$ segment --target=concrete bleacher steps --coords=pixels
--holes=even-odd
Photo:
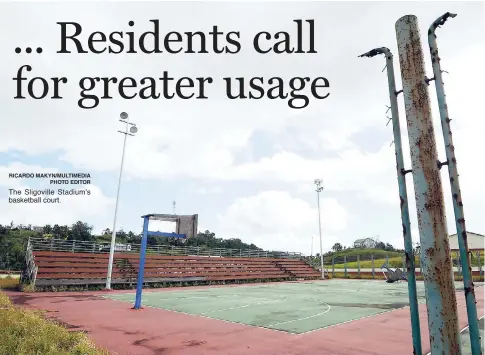
[[[304,261],[299,259],[267,258],[239,258],[217,257],[146,255],[144,278],[145,283],[205,281],[221,281],[279,279],[292,279],[297,278],[312,279],[320,277],[318,272]],[[108,253],[77,253],[67,252],[33,251],[34,262],[37,267],[35,286],[43,286],[105,284],[109,257]],[[139,254],[123,253],[115,253],[113,265],[112,284],[136,284],[138,274]]]
[[[291,275],[298,278],[319,278],[321,277],[320,273],[311,266],[305,262],[301,260],[285,259],[280,259],[276,261],[276,264],[286,271]]]

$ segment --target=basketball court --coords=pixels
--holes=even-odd
[[[231,287],[218,287],[194,290],[160,291],[145,291],[143,295],[143,307],[150,307],[229,322],[287,332],[291,334],[302,334],[406,307],[409,303],[407,283],[403,282],[391,284],[362,280],[341,280],[321,282],[285,283]],[[134,303],[135,298],[133,293],[112,294],[104,297],[116,300]],[[417,282],[418,303],[425,303],[424,284]],[[463,288],[463,283],[456,282],[457,291]]]
[[[259,284],[179,287],[159,289],[144,289],[142,297],[142,309],[134,310],[135,291],[57,292],[28,293],[7,292],[15,303],[42,310],[46,315],[60,322],[71,329],[86,332],[98,345],[107,349],[113,354],[126,355],[152,355],[159,354],[182,355],[304,355],[308,354],[331,355],[407,355],[413,352],[407,286],[406,282],[389,284],[381,280],[351,280],[336,279],[327,281],[282,282]],[[456,282],[459,325],[464,331],[462,337],[463,355],[471,354],[468,341],[466,308],[462,282]],[[423,282],[417,282],[423,352],[430,351]],[[483,283],[476,283],[477,310],[480,317],[485,314],[484,305]]]

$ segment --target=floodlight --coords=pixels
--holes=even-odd
[[[128,114],[126,112],[122,112],[120,115],[120,118],[124,120],[126,120],[128,118]]]
[[[138,129],[136,126],[131,126],[129,130],[131,131],[129,132],[133,134],[137,133]]]

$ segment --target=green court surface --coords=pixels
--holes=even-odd
[[[142,298],[142,306],[146,306],[253,326],[288,332],[294,334],[300,334],[354,320],[409,306],[407,282],[388,284],[383,281],[355,280],[333,280],[325,281],[280,283],[229,287],[214,287],[168,291],[158,291],[144,290]],[[135,293],[106,295],[106,298],[134,303]],[[418,281],[417,288],[419,302],[424,302],[424,284]],[[458,291],[463,288],[463,283],[457,282],[456,287]]]

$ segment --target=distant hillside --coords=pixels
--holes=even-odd
[[[373,249],[355,248],[350,248],[335,252],[329,252],[324,255],[324,264],[327,267],[331,267],[333,259],[335,264],[343,264],[345,258],[347,263],[356,262],[359,255],[360,261],[372,260],[371,259],[373,255],[375,261],[375,265],[376,265],[385,261],[387,256],[392,262],[398,257],[399,261],[404,253],[401,251],[389,251],[381,249],[371,248]],[[318,255],[311,257],[306,258],[313,266],[318,267],[320,266],[320,258],[318,253]]]

